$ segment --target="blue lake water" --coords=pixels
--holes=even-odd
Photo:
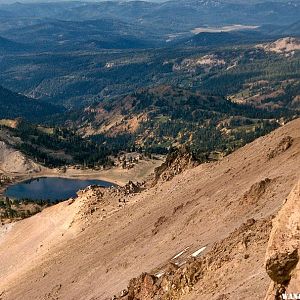
[[[78,190],[85,188],[90,185],[97,185],[101,186],[106,187],[114,186],[114,184],[106,181],[98,180],[89,180],[71,179],[56,177],[42,177],[33,179],[21,182],[11,186],[7,188],[4,195],[16,199],[44,200],[48,200],[51,202],[59,201],[67,199],[71,197],[75,197]]]

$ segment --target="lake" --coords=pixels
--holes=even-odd
[[[7,188],[5,192],[5,196],[15,199],[29,199],[33,201],[38,200],[44,200],[52,202],[65,200],[76,196],[76,192],[81,189],[83,189],[90,185],[97,185],[101,186],[106,187],[114,186],[114,184],[106,181],[98,180],[90,180],[72,179],[56,177],[42,177],[38,178],[32,179],[18,183]]]

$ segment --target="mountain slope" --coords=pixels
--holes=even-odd
[[[6,143],[4,141],[0,141],[0,171],[7,173],[27,173],[36,172],[41,170],[41,166],[31,160],[19,151],[16,150],[11,147]]]
[[[127,22],[146,25],[150,28],[155,26],[158,30],[167,29],[171,32],[175,32],[189,30],[202,24],[214,25],[235,24],[288,24],[295,22],[299,19],[299,7],[296,0],[283,3],[275,1],[256,3],[243,2],[237,3],[231,3],[227,1],[218,0],[214,1],[200,0],[193,0],[189,1],[184,0],[180,1],[168,1],[161,3],[154,3],[143,1],[130,1],[126,2],[112,1],[107,1],[90,3],[86,2],[76,2],[32,3],[17,3],[1,6],[2,11],[12,14],[17,18],[26,18],[55,19],[73,21],[92,19],[97,20],[105,18],[117,19]]]
[[[300,21],[295,22],[295,23],[284,26],[274,26],[276,27],[270,30],[269,28],[268,32],[273,35],[292,36],[300,37]],[[264,29],[265,25],[261,28]],[[268,27],[268,25],[265,26]]]
[[[190,46],[219,46],[239,44],[244,44],[251,43],[262,40],[266,38],[266,36],[263,36],[260,32],[252,31],[238,31],[236,32],[209,32],[199,33],[194,36],[185,42],[185,45]]]
[[[292,55],[297,51],[300,51],[300,39],[290,37],[286,37],[264,45],[259,45],[257,46],[262,48],[267,52],[273,52],[281,54]]]
[[[127,197],[125,192],[110,190],[106,191],[96,188],[80,192],[77,199],[54,206],[33,217],[17,223],[2,238],[0,246],[0,287],[3,299],[34,299],[38,298],[85,299],[109,299],[127,286],[130,278],[137,276],[144,271],[154,274],[164,271],[170,261],[182,263],[193,253],[198,253],[201,266],[190,265],[197,270],[203,270],[203,278],[199,281],[192,279],[193,291],[183,285],[186,295],[178,294],[179,299],[197,299],[204,297],[211,299],[236,299],[236,295],[244,299],[262,299],[266,293],[269,283],[269,279],[264,269],[264,258],[270,231],[270,219],[281,207],[284,200],[300,177],[300,120],[296,119],[266,136],[258,139],[235,152],[219,162],[204,164],[186,171],[167,182],[160,182],[155,186],[142,191],[134,190]],[[151,287],[151,281],[146,281],[147,287]],[[199,255],[200,251],[205,246],[203,254]],[[203,265],[201,259],[207,261]],[[169,277],[164,277],[167,283]],[[19,238],[26,235],[26,239]],[[43,222],[44,226],[39,226]]]
[[[13,92],[0,86],[0,104],[1,108],[0,115],[0,119],[10,118],[12,119],[21,117],[32,121],[41,120],[46,117],[64,111],[61,107],[50,104],[36,100],[28,98],[24,96]]]
[[[24,45],[20,43],[15,42],[8,39],[4,38],[0,36],[0,53],[13,53],[28,50],[29,48],[29,47]]]
[[[112,162],[108,155],[116,154],[118,150],[106,147],[106,145],[97,145],[88,139],[84,139],[75,132],[66,128],[53,127],[45,127],[38,125],[34,125],[21,119],[11,120],[5,119],[0,121],[0,139],[11,148],[18,150],[21,152],[24,158],[29,158],[47,167],[57,167],[72,164],[72,165],[77,164],[92,167],[103,165],[111,165]],[[5,148],[3,149],[5,154]],[[11,165],[13,169],[13,163]]]
[[[21,43],[30,43],[35,45],[34,51],[66,51],[106,49],[128,49],[153,47],[161,44],[163,38],[159,38],[154,30],[143,26],[138,26],[117,20],[108,18],[104,18],[100,20],[72,21],[50,20],[45,21],[40,24],[36,24],[27,26],[22,26],[22,28],[11,28],[5,31],[5,35]]]
[[[170,147],[183,144],[187,144],[199,154],[199,159],[205,160],[216,152],[227,153],[260,135],[268,132],[278,126],[277,120],[285,114],[280,110],[269,111],[234,103],[221,96],[214,96],[208,93],[177,88],[165,85],[152,88],[141,89],[129,95],[112,99],[89,106],[72,118],[76,128],[81,127],[82,134],[93,135],[95,140],[102,142],[108,141],[117,143],[125,139],[127,150],[133,147],[145,149],[155,153],[167,152]]]

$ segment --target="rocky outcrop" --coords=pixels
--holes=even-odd
[[[204,291],[210,290],[214,291],[216,287],[216,282],[222,284],[221,279],[229,276],[232,271],[227,265],[231,263],[236,266],[237,260],[246,261],[258,245],[266,243],[270,233],[271,227],[271,218],[257,221],[253,219],[249,219],[222,241],[215,243],[206,255],[197,257],[190,257],[184,265],[178,266],[171,262],[166,266],[159,276],[148,273],[143,273],[138,277],[130,280],[127,290],[123,290],[119,297],[115,296],[111,299],[128,300],[177,300],[190,293],[198,282],[202,285],[200,289]],[[225,295],[221,295],[219,299],[227,299]]]
[[[253,203],[257,202],[260,197],[265,193],[271,184],[272,180],[268,178],[265,178],[265,179],[258,182],[252,185],[249,190],[245,193],[242,199],[239,204],[242,205],[246,203],[253,202]]]
[[[299,260],[300,238],[300,181],[290,194],[284,205],[276,217],[273,222],[273,226],[268,245],[266,255],[266,270],[272,281],[271,285],[265,299],[268,300],[272,300],[283,299],[285,293],[300,293],[300,265]]]
[[[80,209],[77,214],[76,219],[83,219],[87,222],[85,225],[89,224],[90,219],[95,219],[96,214],[101,219],[106,218],[112,212],[124,207],[129,201],[132,196],[142,191],[143,187],[142,183],[129,181],[128,183],[123,186],[115,186],[107,188],[96,185],[91,185],[84,189],[77,192],[77,198],[73,199],[73,201],[80,201],[82,204]]]
[[[270,153],[268,155],[268,159],[271,159],[279,155],[287,150],[292,146],[293,142],[293,138],[289,136],[285,136],[274,149],[270,151]]]
[[[198,165],[199,163],[189,148],[183,146],[175,150],[168,154],[166,159],[164,163],[159,167],[155,169],[155,177],[153,182],[153,186],[154,185],[159,181],[165,182],[170,180],[175,176],[187,169]]]
[[[257,45],[257,48],[261,48],[265,50],[267,52],[273,52],[275,53],[289,55],[293,55],[295,52],[300,50],[300,41],[298,38],[290,37],[286,37],[277,40],[272,43],[270,43],[262,45]]]

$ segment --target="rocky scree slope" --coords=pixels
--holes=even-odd
[[[217,299],[236,299],[236,295],[244,299],[263,299],[271,282],[264,267],[265,255],[271,229],[271,221],[281,208],[284,201],[300,178],[300,120],[297,119],[236,151],[219,162],[207,163],[186,170],[167,181],[158,181],[155,186],[148,188],[130,185],[127,189],[111,189],[103,191],[95,187],[80,192],[76,198],[44,210],[39,214],[17,223],[0,238],[0,291],[2,299],[109,299],[113,296],[131,299],[198,299],[202,298]],[[142,291],[140,282],[145,283],[148,289]],[[126,291],[130,278],[139,278],[131,281]],[[168,287],[169,294],[164,291],[164,287]],[[148,273],[142,277],[137,277],[144,272]]]
[[[28,173],[37,172],[41,170],[41,166],[33,161],[29,159],[23,154],[19,151],[14,149],[6,143],[5,142],[0,140],[0,171],[4,172],[5,173]]]

